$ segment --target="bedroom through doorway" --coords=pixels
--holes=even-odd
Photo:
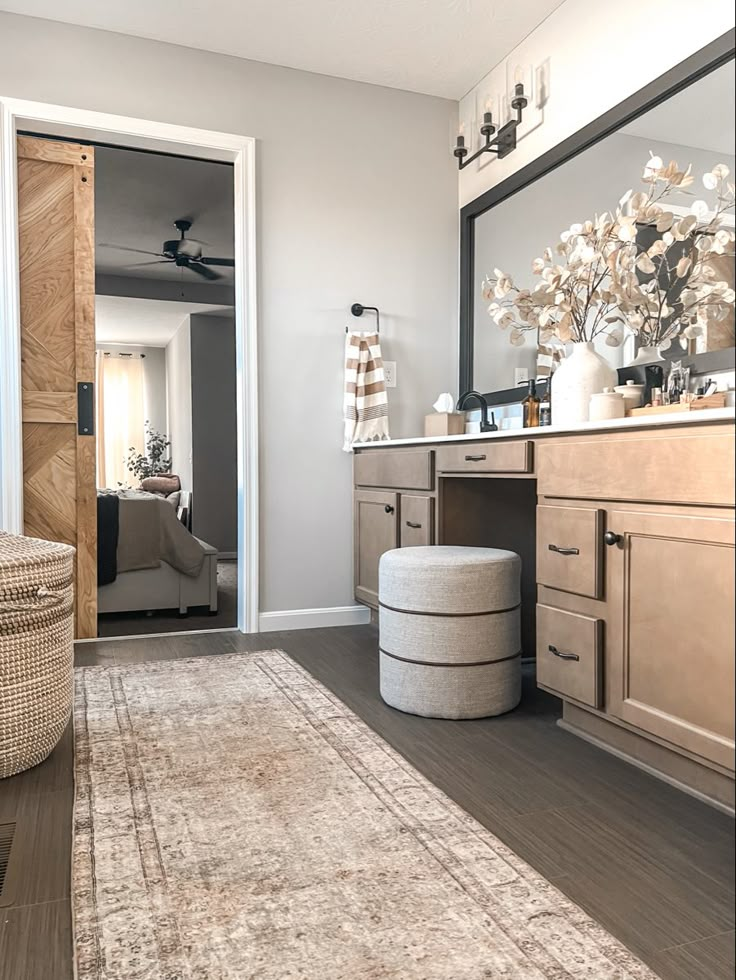
[[[99,145],[94,149],[95,199],[95,409],[98,537],[97,635],[111,637],[237,627],[237,459],[233,188],[232,164]]]

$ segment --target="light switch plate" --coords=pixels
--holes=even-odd
[[[395,388],[397,383],[396,379],[397,377],[397,369],[396,362],[383,360],[383,363],[386,388]]]

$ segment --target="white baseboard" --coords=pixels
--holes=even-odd
[[[363,625],[370,623],[370,608],[360,605],[349,606],[277,611],[261,613],[259,617],[259,632],[265,632],[343,626]]]

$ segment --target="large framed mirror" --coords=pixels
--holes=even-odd
[[[690,163],[700,186],[676,195],[668,205],[673,212],[687,213],[697,198],[706,197],[700,176],[721,162],[735,172],[734,33],[729,32],[555,148],[464,207],[461,216],[460,391],[474,389],[484,393],[489,404],[513,403],[526,395],[523,378],[544,378],[548,371],[546,353],[536,330],[528,331],[516,346],[489,316],[482,288],[485,277],[499,268],[528,289],[535,285],[531,262],[549,246],[554,247],[564,229],[616,207],[625,190],[642,190],[641,179],[649,154],[678,162],[683,169]],[[696,339],[679,336],[663,356],[683,360],[695,374],[707,374],[735,368],[734,316],[726,320],[715,324]],[[599,352],[627,378],[626,367],[637,354],[637,337],[627,332],[623,345],[613,348],[601,337]],[[719,277],[734,284],[734,258],[725,254],[717,271]]]

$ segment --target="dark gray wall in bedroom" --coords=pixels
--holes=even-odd
[[[191,333],[193,534],[225,553],[235,553],[237,548],[237,464],[235,341],[234,317],[195,314],[190,317]]]

